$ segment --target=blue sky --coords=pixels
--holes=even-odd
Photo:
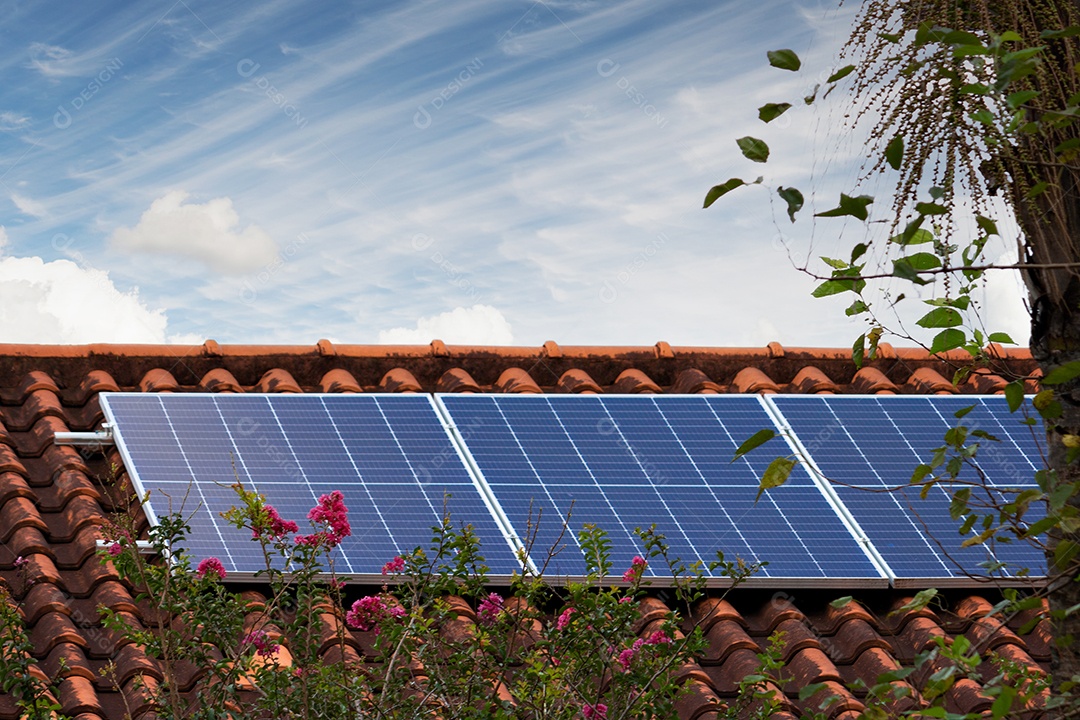
[[[225,342],[310,344],[323,337],[342,343],[429,342],[538,345],[549,339],[565,344],[761,346],[774,339],[785,345],[848,346],[863,328],[843,315],[844,301],[810,299],[813,283],[788,262],[852,240],[861,229],[836,221],[791,225],[764,187],[744,188],[707,211],[700,209],[705,190],[728,177],[766,175],[766,186],[814,183],[820,209],[833,206],[839,189],[849,189],[862,141],[838,130],[846,99],[825,110],[797,107],[767,128],[756,119],[756,106],[800,96],[834,68],[854,10],[825,2],[626,2],[479,0],[436,2],[249,3],[166,0],[160,3],[7,3],[0,54],[0,342]],[[1015,282],[1008,278],[991,292],[987,309],[1022,342],[1025,335]],[[742,158],[732,139],[751,133],[768,139],[775,158],[762,167]],[[788,46],[802,55],[806,71],[794,75],[766,67],[765,50]]]

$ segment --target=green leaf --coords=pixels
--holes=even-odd
[[[993,126],[994,122],[994,116],[989,110],[982,110],[970,113],[969,117],[974,120],[988,126]]]
[[[1000,720],[1008,715],[1017,696],[1017,692],[1015,688],[1007,684],[1004,684],[1000,686],[1001,692],[991,705],[991,713],[994,720]]]
[[[1080,35],[1080,27],[1076,26],[1070,26],[1065,28],[1057,30],[1045,30],[1040,33],[1040,38],[1045,39],[1054,39],[1072,37]]]
[[[863,364],[865,356],[865,343],[866,335],[862,333],[856,340],[852,348],[852,356],[853,362],[857,368],[861,368]]]
[[[1079,376],[1080,376],[1080,361],[1074,361],[1056,367],[1041,380],[1039,384],[1046,385],[1057,385],[1065,383]]]
[[[939,592],[936,589],[930,588],[918,592],[914,598],[899,608],[889,613],[890,616],[897,615],[912,611],[920,611],[926,608]],[[922,711],[925,715],[925,710]]]
[[[781,69],[793,71],[797,71],[801,66],[801,62],[796,53],[789,49],[782,49],[774,51],[767,51],[767,57],[771,66]]]
[[[915,270],[923,271],[936,269],[941,267],[941,262],[939,257],[931,253],[922,252],[915,253],[904,258]]]
[[[869,309],[868,305],[860,299],[857,299],[845,310],[845,314],[849,317],[855,316],[867,312]]]
[[[962,317],[958,311],[953,308],[947,307],[939,307],[932,310],[917,321],[917,325],[926,328],[946,328],[959,326],[963,322]]]
[[[991,219],[977,214],[976,219],[979,228],[988,235],[997,235],[998,233],[996,223]]]
[[[820,285],[812,292],[812,296],[816,298],[821,298],[849,291],[855,291],[857,280],[827,280]]]
[[[961,94],[986,95],[990,94],[990,89],[987,85],[979,83],[974,83],[972,84],[968,84],[961,87],[958,92]]]
[[[835,609],[841,609],[845,607],[853,601],[853,596],[845,596],[834,600],[830,602],[831,607]]]
[[[799,700],[804,701],[811,697],[820,691],[828,687],[826,683],[820,682],[806,685],[799,690]]]
[[[761,429],[755,433],[740,445],[735,454],[731,462],[734,462],[747,453],[762,445],[775,437],[776,433],[770,429]]]
[[[759,139],[748,136],[736,140],[739,147],[745,157],[753,161],[762,163],[766,162],[769,156],[769,149],[766,143]]]
[[[804,104],[808,106],[813,104],[816,100],[818,91],[820,87],[820,84],[816,84],[813,89],[812,94],[803,97]]]
[[[770,122],[781,115],[793,106],[789,103],[768,103],[758,108],[759,115],[759,119],[766,123]]]
[[[950,211],[948,208],[939,204],[921,202],[916,204],[915,210],[923,215],[941,215],[946,214]]]
[[[837,70],[828,78],[826,82],[831,83],[839,81],[848,75],[856,69],[856,65],[848,65]]]
[[[710,189],[705,199],[703,207],[708,208],[718,199],[732,190],[737,188],[746,184],[744,180],[737,178],[731,178],[723,183],[715,186]]]
[[[904,149],[904,140],[902,135],[895,135],[885,148],[885,157],[887,162],[892,169],[897,170],[901,167]]]
[[[838,207],[815,215],[817,217],[832,217],[853,216],[860,220],[865,221],[868,216],[867,206],[874,202],[874,197],[865,195],[854,197],[841,193],[840,203]]]
[[[1034,199],[1043,193],[1050,186],[1046,181],[1042,181],[1037,183],[1028,190],[1026,194],[1029,199]]]
[[[795,223],[795,215],[803,206],[804,202],[804,198],[801,192],[795,188],[785,188],[781,185],[777,190],[778,195],[787,203],[787,212],[792,223]]]
[[[825,256],[821,256],[820,259],[828,265],[833,268],[838,270],[842,270],[848,268],[848,264],[842,260],[831,258]]]
[[[858,243],[853,247],[850,262],[853,264],[868,251],[868,244],[864,243]]]
[[[796,460],[788,457],[779,457],[774,459],[766,469],[760,481],[758,494],[755,499],[755,503],[759,500],[762,493],[770,489],[781,486],[786,482],[797,462]]]
[[[1014,92],[1007,96],[1006,100],[1008,105],[1011,109],[1015,110],[1040,94],[1039,91],[1031,90]]]
[[[932,342],[930,350],[931,354],[937,354],[961,347],[966,343],[966,336],[963,331],[955,329],[947,329],[936,335]]]
[[[1011,344],[1016,344],[1007,333],[1001,332],[993,332],[988,337],[988,342]]]
[[[1023,402],[1025,389],[1023,381],[1017,380],[1007,384],[1004,389],[1004,394],[1007,401],[1010,412],[1014,413],[1019,409]]]

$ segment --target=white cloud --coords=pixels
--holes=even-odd
[[[3,250],[5,246],[9,243],[9,239],[6,230],[4,226],[0,225],[0,257],[4,256],[3,255]]]
[[[70,65],[74,55],[71,51],[59,46],[55,46],[42,43],[32,43],[29,48],[30,60],[30,66],[48,77],[60,77],[72,75]]]
[[[30,118],[25,115],[10,111],[0,112],[0,131],[10,131],[19,129],[29,124]]]
[[[458,307],[451,311],[428,317],[421,317],[414,328],[399,327],[379,332],[378,342],[384,344],[427,344],[436,338],[450,344],[493,345],[507,345],[513,342],[511,327],[500,311],[492,306],[477,304],[470,308]]]
[[[44,261],[38,257],[8,257],[0,259],[0,295],[4,300],[0,307],[0,342],[15,343],[165,343],[167,320],[164,310],[150,310],[139,299],[137,290],[125,293],[117,289],[104,271],[81,267],[68,260]]]
[[[44,217],[47,213],[46,209],[43,203],[21,195],[13,193],[11,197],[12,201],[21,213],[39,218]]]
[[[116,230],[110,238],[111,246],[120,250],[149,252],[189,257],[197,260],[218,271],[229,273],[239,273],[256,270],[272,262],[277,256],[277,247],[272,238],[254,223],[241,230],[239,217],[229,197],[216,198],[202,204],[184,202],[188,196],[186,192],[177,190],[170,192],[153,202],[134,228],[123,227]]]

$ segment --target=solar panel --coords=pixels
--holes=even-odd
[[[303,533],[307,514],[319,496],[339,489],[344,494],[353,533],[334,553],[336,571],[353,575],[379,574],[384,563],[396,555],[430,543],[432,530],[448,511],[453,525],[472,524],[482,544],[482,551],[493,574],[508,574],[521,567],[492,506],[482,495],[428,395],[347,394],[258,395],[102,393],[102,404],[139,495],[149,490],[151,522],[160,514],[182,510],[191,515],[188,547],[194,558],[218,556],[230,572],[249,573],[265,567],[259,545],[218,515],[238,502],[231,485],[238,480],[248,489],[262,493],[284,518],[299,522]]]
[[[1040,425],[1033,427],[1021,423],[1021,416],[1010,414],[1005,398],[998,396],[815,396],[777,395],[769,398],[824,477],[834,482],[834,491],[888,565],[899,584],[916,584],[925,579],[967,579],[968,574],[986,576],[987,570],[978,564],[997,560],[1009,563],[1013,572],[1028,567],[1035,576],[1045,574],[1045,559],[1039,550],[1024,542],[962,548],[958,521],[949,517],[950,491],[944,484],[932,489],[925,501],[909,484],[915,467],[930,460],[935,448],[943,447],[946,430],[962,423],[970,429],[983,429],[1001,442],[983,441],[976,459],[987,479],[984,491],[971,493],[973,502],[982,498],[1000,501],[1010,489],[1034,487],[1034,473],[1041,468]],[[973,468],[965,468],[959,480],[978,483],[980,477]],[[1033,507],[1025,518],[1030,523],[1042,517],[1042,509]],[[955,417],[956,411],[975,406],[961,421]],[[902,489],[886,493],[887,487]]]
[[[655,524],[671,546],[671,555],[687,562],[713,560],[718,549],[729,558],[769,562],[761,578],[828,580],[855,579],[871,584],[883,577],[806,470],[797,466],[783,492],[766,494],[755,504],[760,479],[771,458],[759,452],[731,462],[738,445],[757,430],[775,425],[758,396],[664,396],[440,395],[436,398],[461,436],[469,456],[519,538],[534,538],[530,557],[541,566],[547,550],[566,544],[547,569],[557,575],[579,576],[586,568],[575,534],[588,522],[609,532],[615,568],[625,568],[644,548],[634,529]],[[647,572],[654,575],[668,575],[668,570],[653,562]],[[563,520],[568,512],[570,532],[563,534]]]

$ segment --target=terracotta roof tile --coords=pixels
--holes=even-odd
[[[508,393],[539,393],[543,392],[533,379],[528,372],[520,368],[514,367],[505,370],[499,377],[494,386],[499,392]]]
[[[386,373],[379,382],[379,390],[385,392],[419,392],[423,389],[412,373],[403,368],[394,368]]]
[[[126,470],[108,471],[120,456],[54,445],[56,431],[96,429],[102,418],[97,395],[104,390],[155,392],[369,392],[373,391],[474,392],[714,393],[719,392],[953,393],[998,392],[1006,376],[1032,375],[1035,367],[1026,352],[1002,349],[990,371],[976,373],[958,389],[950,384],[952,369],[919,351],[882,346],[877,359],[856,372],[846,351],[786,347],[731,349],[655,346],[617,348],[546,345],[540,348],[478,348],[443,344],[403,347],[318,344],[286,347],[220,345],[211,341],[201,346],[0,346],[0,583],[15,590],[40,665],[59,682],[62,707],[88,720],[119,720],[126,715],[124,697],[99,672],[110,661],[117,665],[117,681],[138,720],[150,709],[142,682],[153,686],[162,676],[145,651],[102,627],[98,607],[107,606],[136,627],[165,620],[134,600],[110,564],[100,564],[95,554],[99,526],[119,495],[112,482],[124,482]],[[698,660],[678,670],[689,690],[678,706],[680,719],[715,718],[733,698],[738,681],[758,665],[758,656],[773,631],[785,631],[788,680],[781,719],[815,710],[819,697],[798,702],[799,684],[824,681],[842,699],[826,713],[831,720],[855,720],[862,698],[844,686],[857,678],[870,683],[882,672],[896,669],[939,639],[966,635],[972,642],[1029,667],[1047,667],[1051,638],[1046,620],[1024,635],[1017,632],[1033,615],[1030,611],[1004,621],[986,614],[999,599],[990,592],[949,594],[939,609],[888,615],[911,598],[899,591],[878,591],[866,601],[832,607],[825,591],[778,593],[771,598],[737,588],[724,598],[709,596],[693,606],[685,631],[700,623],[708,646]],[[978,685],[964,680],[949,692],[948,701],[957,712],[990,708]],[[647,632],[670,612],[672,600],[656,594],[643,600],[638,632]],[[347,661],[373,654],[374,634],[348,631]],[[325,648],[331,647],[338,618],[325,611],[319,625]],[[468,632],[476,612],[461,600],[454,632]],[[13,720],[14,708],[0,694],[0,720]],[[534,642],[540,631],[538,622],[524,631],[522,642]],[[256,588],[249,597],[253,609],[266,598]],[[190,684],[199,670],[189,666],[182,682]],[[20,572],[12,565],[19,554],[28,561]],[[858,589],[838,589],[835,595],[859,595]]]
[[[746,367],[739,371],[732,382],[732,391],[742,393],[778,393],[781,389],[767,374],[755,367]]]
[[[662,393],[662,389],[650,378],[642,371],[635,369],[627,369],[620,373],[616,379],[612,387],[612,392],[631,394],[643,393],[652,394]]]
[[[343,369],[335,368],[325,373],[320,380],[317,387],[319,392],[328,393],[355,393],[363,391],[355,377],[349,372]]]
[[[288,371],[280,368],[273,368],[265,372],[257,384],[252,388],[252,392],[269,393],[299,393],[303,391]]]

